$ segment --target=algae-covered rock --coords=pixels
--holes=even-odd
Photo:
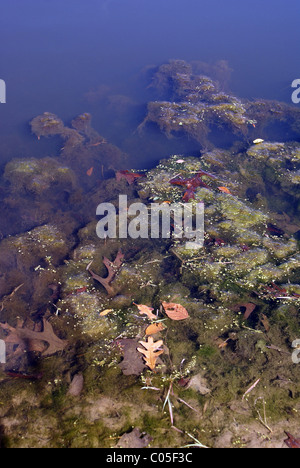
[[[195,189],[194,200],[188,201],[192,205],[203,200],[205,208],[205,229],[206,233],[203,248],[195,252],[187,249],[182,241],[173,240],[172,253],[182,262],[182,282],[191,289],[203,285],[209,286],[214,295],[224,302],[227,293],[226,303],[232,299],[231,293],[238,290],[250,293],[258,288],[260,284],[267,284],[273,281],[283,282],[287,279],[288,275],[299,270],[295,255],[299,249],[296,240],[287,236],[283,237],[273,237],[268,232],[268,227],[272,219],[266,211],[254,207],[249,202],[234,195],[220,191],[219,183],[222,183],[217,172],[221,169],[216,166],[212,174],[215,178],[208,181],[209,186]],[[162,202],[165,195],[170,202],[178,201],[179,196],[183,194],[181,188],[172,186],[170,182],[178,172],[186,176],[188,168],[191,172],[205,170],[204,162],[190,158],[181,160],[180,165],[176,161],[177,156],[161,162],[155,169],[150,171],[146,184],[151,193],[150,199]],[[281,155],[285,145],[266,147],[266,155],[274,150]],[[253,151],[259,151],[259,145],[255,145]]]
[[[23,234],[6,238],[0,244],[0,267],[3,272],[0,283],[1,293],[8,296],[3,303],[3,307],[2,320],[7,314],[12,318],[18,315],[24,319],[27,313],[31,314],[41,307],[50,306],[51,301],[49,285],[59,283],[59,276],[58,267],[66,256],[73,244],[73,238],[67,238],[65,234],[55,226],[50,224],[46,224]]]
[[[154,73],[151,86],[158,91],[159,100],[148,103],[147,114],[139,129],[143,129],[147,122],[155,122],[162,131],[169,137],[173,134],[183,133],[189,137],[195,139],[202,147],[213,148],[209,137],[213,130],[220,127],[229,135],[237,135],[241,140],[256,127],[263,137],[268,124],[285,121],[293,132],[299,130],[296,124],[299,117],[299,110],[285,104],[271,101],[262,100],[250,102],[239,98],[221,88],[222,81],[213,79],[206,75],[205,70],[213,73],[212,67],[199,67],[194,63],[190,64],[180,60],[172,60],[160,66]],[[226,73],[226,67],[221,71]]]
[[[78,202],[76,214],[72,203],[52,204],[51,192],[75,196],[76,183],[73,168],[91,181],[90,168],[115,152],[92,128],[90,114],[84,113],[74,119],[69,129],[53,114],[44,114],[31,123],[37,137],[60,135],[66,143],[62,153],[73,158],[72,170],[54,158],[12,160],[4,171],[9,195],[5,201],[11,208],[19,203],[18,194],[25,200],[30,199],[35,209],[47,209],[47,221],[35,228],[0,241],[0,301],[1,319],[16,331],[20,317],[37,334],[46,318],[54,326],[58,337],[68,341],[68,348],[44,359],[37,345],[30,348],[23,344],[22,365],[0,372],[1,421],[0,445],[60,447],[112,447],[134,428],[139,428],[131,445],[137,446],[142,433],[154,447],[178,447],[191,443],[191,436],[210,446],[222,444],[220,438],[225,436],[229,446],[241,446],[247,443],[250,427],[262,439],[269,441],[276,433],[276,445],[287,427],[294,432],[300,406],[298,369],[291,357],[299,330],[300,258],[297,231],[299,195],[299,144],[262,141],[253,146],[245,135],[264,127],[273,113],[282,118],[285,107],[264,102],[251,103],[240,100],[223,89],[217,73],[227,70],[224,64],[215,68],[174,60],[158,69],[153,84],[163,95],[162,100],[149,104],[149,117],[168,135],[178,131],[195,139],[202,145],[208,143],[208,132],[218,125],[245,140],[229,150],[205,150],[199,158],[174,155],[163,160],[130,187],[114,179],[102,182]],[[107,200],[117,208],[119,193],[126,193],[131,203],[142,201],[150,214],[153,203],[194,208],[204,203],[204,236],[193,250],[184,238],[97,238],[95,215],[87,215],[90,207]],[[153,343],[161,343],[160,361],[154,370],[147,369],[138,349],[140,342],[147,342],[154,329]],[[162,302],[183,306],[186,313],[180,321],[167,314]],[[13,343],[19,336],[9,335],[1,327],[0,339],[8,339],[9,351],[14,359]],[[72,395],[69,386],[80,374],[80,392]],[[291,113],[283,121],[293,126],[296,113]],[[170,233],[175,232],[175,216],[170,214]],[[116,220],[117,228],[125,226],[117,209]]]
[[[63,142],[61,153],[65,160],[71,160],[75,172],[81,177],[97,162],[98,170],[103,172],[105,166],[114,166],[119,167],[124,164],[127,158],[127,154],[122,151],[117,147],[107,142],[91,125],[92,115],[86,112],[79,115],[71,121],[71,126],[64,125],[63,121],[54,114],[47,112],[34,118],[30,123],[33,132],[40,140],[41,136],[47,137],[59,135]],[[89,182],[97,180],[91,175],[84,180],[84,185],[89,185]]]
[[[234,192],[241,197],[246,197],[251,201],[253,205],[260,208],[263,207],[272,211],[286,213],[290,216],[294,216],[298,214],[299,189],[298,190],[300,165],[299,160],[299,145],[295,142],[284,143],[278,142],[263,141],[260,143],[252,145],[244,152],[232,153],[220,150],[204,153],[202,159],[207,169],[217,171],[222,171],[227,180],[227,184],[233,183]]]
[[[48,259],[53,265],[57,265],[67,254],[72,243],[57,227],[50,224],[46,224],[23,234],[5,239],[0,244],[1,260],[6,265],[6,257],[10,257],[13,256],[16,260],[9,265],[7,265],[8,269],[15,266],[15,262],[17,262],[19,269],[29,271],[30,268],[34,268]]]
[[[38,138],[39,140],[41,136],[49,137],[53,135],[62,134],[64,130],[64,124],[62,120],[54,114],[49,112],[45,112],[45,113],[41,115],[34,118],[30,123],[32,131]]]
[[[38,197],[44,194],[46,197],[51,191],[60,192],[66,191],[65,192],[74,190],[76,186],[76,177],[73,171],[53,158],[49,158],[37,159],[33,158],[29,159],[15,159],[6,164],[4,175],[4,178],[10,182],[13,191],[28,193]]]

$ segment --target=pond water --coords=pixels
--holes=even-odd
[[[169,152],[165,146],[151,148],[151,141],[146,141],[136,150],[137,142],[132,142],[132,134],[145,115],[145,107],[149,97],[141,70],[151,65],[156,66],[171,59],[196,60],[212,63],[218,60],[226,60],[233,71],[230,86],[233,93],[245,98],[263,98],[291,102],[291,84],[298,74],[297,46],[300,38],[298,23],[300,5],[297,1],[284,2],[283,0],[242,2],[231,0],[224,2],[220,0],[189,0],[185,2],[178,0],[89,0],[88,4],[80,0],[50,1],[45,0],[4,1],[1,8],[0,28],[1,58],[1,78],[7,83],[7,104],[0,107],[1,162],[21,154],[41,156],[48,151],[54,151],[58,148],[48,141],[38,144],[32,140],[28,123],[33,117],[47,111],[55,113],[66,121],[83,112],[89,112],[93,115],[94,125],[99,133],[128,152],[139,167],[148,166]],[[109,107],[101,98],[92,103],[88,98],[88,93],[101,90],[112,97]],[[133,107],[126,108],[124,95],[132,101]],[[190,144],[186,151],[198,151],[196,145]],[[118,95],[123,95],[123,100],[117,109]],[[157,149],[161,150],[161,155],[155,154]]]
[[[299,245],[300,104],[292,101],[292,81],[299,79],[300,1],[168,0],[3,0],[0,9],[0,33],[1,53],[0,80],[5,80],[5,102],[0,104],[0,447],[178,448],[191,443],[213,447],[299,447],[299,418],[300,260]],[[188,229],[182,224],[184,237],[176,237],[178,211],[191,208],[204,211],[204,225],[193,218],[189,229],[198,228],[197,245],[192,249]],[[152,208],[162,206],[167,236],[152,226]],[[106,214],[110,231],[119,236],[101,234]]]

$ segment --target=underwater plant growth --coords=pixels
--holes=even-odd
[[[154,69],[151,85],[160,100],[148,103],[147,114],[134,137],[138,140],[150,121],[169,138],[182,133],[197,142],[199,155],[170,154],[146,171],[127,167],[128,155],[100,135],[91,125],[91,114],[84,113],[73,119],[69,127],[50,111],[36,117],[30,123],[33,138],[58,138],[62,147],[59,155],[36,158],[16,158],[8,162],[1,177],[0,306],[0,337],[6,348],[6,362],[0,365],[0,447],[134,448],[203,447],[293,447],[299,445],[299,365],[291,359],[299,333],[300,284],[299,221],[300,148],[299,137],[299,110],[278,102],[242,100],[228,91],[229,68],[224,61],[212,66],[175,60]],[[125,219],[117,209],[120,195],[126,195],[131,202],[142,202],[149,210],[152,203],[194,205],[203,202],[205,209],[205,234],[203,247],[196,250],[186,249],[186,238],[98,238],[96,209],[100,202],[115,205],[117,225]],[[295,138],[289,142],[268,139],[269,127],[281,121],[288,126]],[[212,136],[217,127],[232,137],[231,148],[216,147]]]

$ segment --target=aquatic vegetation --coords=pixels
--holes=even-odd
[[[170,137],[173,132],[183,132],[196,140],[204,147],[210,145],[208,135],[213,126],[223,126],[228,131],[245,134],[247,131],[248,120],[246,114],[246,109],[241,100],[231,95],[219,92],[218,83],[205,76],[192,74],[192,67],[181,61],[174,61],[162,66],[156,73],[152,85],[161,87],[161,81],[171,88],[172,102],[166,101],[150,102],[148,105],[148,112],[144,122],[140,125],[139,130],[142,130],[146,123],[151,121],[156,123],[163,132]]]
[[[208,135],[216,128],[221,128],[229,134],[234,134],[237,138],[244,139],[254,126],[263,137],[266,126],[276,122],[287,122],[292,130],[300,132],[296,124],[299,119],[299,110],[287,105],[271,101],[264,101],[250,102],[220,90],[220,83],[200,73],[205,67],[196,67],[181,60],[174,60],[162,65],[154,73],[151,86],[158,90],[159,96],[163,95],[165,99],[148,103],[147,114],[144,120],[139,127],[140,132],[148,122],[155,122],[161,131],[169,138],[173,135],[183,133],[194,139],[204,148],[213,148]]]
[[[281,121],[296,132],[299,112],[279,103],[267,101],[248,102],[229,94],[226,84],[230,71],[225,61],[212,65],[172,61],[156,69],[151,84],[162,100],[149,103],[147,117],[140,129],[149,121],[155,122],[167,136],[183,134],[195,139],[203,148],[200,158],[174,154],[147,171],[135,172],[129,169],[122,151],[110,144],[93,129],[90,114],[84,113],[73,119],[69,128],[55,114],[45,113],[31,121],[32,131],[38,138],[59,135],[64,143],[62,158],[23,158],[10,161],[4,170],[3,203],[8,212],[22,213],[26,218],[35,217],[34,226],[2,239],[0,243],[0,338],[8,347],[8,360],[0,374],[1,426],[11,445],[106,447],[125,444],[151,443],[156,447],[190,446],[190,438],[199,446],[240,446],[248,443],[246,437],[255,437],[262,433],[280,445],[288,428],[286,445],[296,447],[297,411],[300,402],[298,370],[291,358],[299,330],[300,287],[299,220],[299,186],[300,154],[299,143],[269,141],[264,134],[271,123]],[[193,251],[187,248],[185,239],[98,239],[96,231],[95,209],[100,200],[117,206],[120,193],[126,194],[131,202],[141,201],[149,208],[153,202],[194,207],[202,201],[205,207],[205,233],[203,246]],[[218,126],[237,140],[230,150],[213,147],[209,138]],[[95,184],[109,163],[116,176]],[[116,222],[121,223],[121,216],[116,212]],[[139,441],[141,433],[146,434],[145,441]]]
[[[218,193],[210,191],[200,185],[194,188],[194,200],[189,198],[189,203],[195,203],[202,199],[206,205],[206,235],[215,239],[222,239],[222,242],[207,243],[201,251],[195,253],[185,250],[183,245],[175,241],[171,252],[181,261],[183,273],[183,283],[192,288],[205,284],[209,285],[210,290],[214,297],[223,300],[227,296],[229,302],[233,300],[229,292],[238,290],[250,294],[262,283],[269,284],[274,278],[278,281],[285,281],[288,275],[298,271],[297,253],[298,247],[295,239],[266,237],[266,228],[270,221],[268,213],[255,209],[248,203],[227,193]],[[147,178],[151,183],[151,198],[162,197],[166,185],[173,181],[172,174],[175,157],[168,161],[164,160],[157,169],[151,170]],[[194,172],[204,170],[202,161],[194,160]],[[174,202],[177,198],[177,191],[172,193],[168,190],[168,199]],[[177,176],[180,185],[187,183]],[[188,158],[187,163],[191,165],[191,158]],[[217,180],[219,176],[213,174]]]
[[[60,193],[68,191],[71,192],[76,188],[77,182],[75,174],[70,168],[53,158],[49,158],[37,159],[33,158],[27,159],[14,159],[5,165],[4,177],[11,185],[12,190],[21,194],[28,194],[40,199],[43,197],[48,198],[53,196],[54,187],[56,196]]]
[[[203,175],[204,176],[215,179],[215,177],[208,173],[204,171],[199,171],[196,175],[190,178],[186,179],[182,178],[183,177],[178,177],[171,180],[170,181],[171,184],[174,185],[182,186],[186,188],[186,191],[183,196],[183,201],[187,202],[191,199],[195,199],[195,191],[198,187],[202,187],[209,188],[209,187],[202,179]]]
[[[297,225],[293,226],[290,217],[297,215],[299,198],[299,182],[297,177],[299,169],[299,145],[296,143],[282,143],[265,141],[258,144],[251,145],[244,153],[240,152],[234,155],[228,152],[219,150],[218,151],[204,153],[202,159],[206,169],[211,170],[218,171],[223,167],[224,173],[229,182],[234,184],[234,193],[238,194],[241,198],[245,197],[249,199],[253,206],[261,207],[273,211],[285,213],[283,220],[284,232],[292,228],[292,233],[298,230]],[[271,229],[272,225],[278,225],[270,220],[268,229],[270,235],[275,235],[275,228]]]
[[[73,244],[72,240],[67,238],[56,226],[46,224],[23,234],[9,237],[1,241],[0,246],[0,252],[1,258],[0,263],[3,274],[1,278],[1,294],[6,295],[17,288],[22,284],[22,288],[8,300],[4,301],[4,306],[2,312],[2,320],[16,319],[16,317],[26,319],[27,315],[33,314],[42,307],[47,306],[50,298],[50,290],[48,285],[57,283],[58,279],[57,268],[65,257]]]
[[[103,178],[104,167],[110,166],[116,169],[126,164],[127,154],[123,152],[117,147],[111,144],[92,127],[92,118],[91,114],[87,113],[80,114],[71,121],[71,127],[66,126],[56,115],[47,112],[34,118],[30,123],[32,131],[39,139],[43,136],[48,137],[57,135],[60,136],[63,142],[61,149],[61,154],[70,165],[78,177],[82,178],[82,174],[86,174],[92,179],[95,163],[97,161],[96,166]]]
[[[48,137],[54,135],[59,135],[63,134],[64,130],[64,124],[62,120],[58,118],[55,114],[49,112],[45,112],[45,113],[41,115],[34,118],[30,123],[32,131],[37,137],[38,139],[42,136]]]

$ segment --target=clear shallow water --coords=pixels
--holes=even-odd
[[[267,422],[273,428],[272,445],[282,447],[285,429],[298,435],[297,410],[300,406],[298,369],[288,355],[299,330],[299,246],[298,185],[299,151],[294,144],[273,143],[293,139],[287,122],[274,125],[261,146],[250,145],[261,127],[251,127],[246,139],[232,151],[206,152],[200,130],[196,141],[191,128],[170,140],[151,123],[141,135],[135,131],[146,115],[146,102],[158,99],[148,86],[149,70],[173,59],[211,63],[225,59],[232,69],[231,93],[239,97],[282,100],[291,104],[291,83],[299,74],[297,51],[299,8],[295,2],[271,1],[246,3],[234,1],[122,0],[14,0],[2,1],[0,16],[1,63],[0,76],[7,84],[7,104],[0,105],[0,171],[10,158],[35,156],[41,159],[7,164],[5,176],[0,178],[0,326],[6,322],[13,328],[0,327],[0,339],[7,339],[7,366],[0,368],[0,446],[23,447],[112,447],[132,425],[153,437],[153,447],[181,447],[193,441],[186,436],[192,434],[209,446],[228,445],[228,428],[235,428],[231,445],[237,447],[250,439],[249,447],[270,442]],[[106,200],[116,203],[120,191],[136,201],[137,189],[141,200],[184,200],[193,173],[194,188],[201,186],[198,173],[212,166],[215,176],[203,175],[210,187],[201,190],[210,208],[205,212],[207,233],[203,250],[183,259],[180,247],[156,239],[100,240],[95,236],[96,205]],[[161,333],[167,350],[158,373],[149,374],[137,349],[147,321],[133,304],[152,306],[167,327]],[[91,112],[96,133],[87,127],[85,143],[61,152],[62,140],[59,136],[38,139],[40,128],[51,133],[49,120],[66,133],[74,116],[81,115],[76,124],[85,126]],[[114,169],[149,168],[172,153],[176,155],[132,185],[126,183],[126,170],[114,177]],[[165,300],[184,304],[191,320],[171,322],[162,309]],[[213,115],[213,132],[219,133],[214,145],[228,148],[239,137],[218,127]],[[52,117],[31,135],[29,121],[46,111],[59,115],[66,127]],[[177,432],[173,432],[171,408],[180,394],[188,406],[173,405]],[[127,163],[118,148],[102,144],[100,135],[130,155]],[[259,403],[267,421],[258,429]],[[150,395],[140,389],[146,384],[161,392]],[[202,159],[182,160],[183,155],[199,155],[203,147]],[[169,169],[178,183],[170,193]],[[295,136],[299,136],[297,116],[291,118]],[[251,389],[249,412],[245,414],[246,395]],[[195,380],[189,392],[184,393],[190,376]],[[117,269],[116,278],[108,282],[113,266]],[[117,265],[124,253],[125,266]],[[187,198],[192,198],[191,186]]]
[[[58,143],[49,140],[37,143],[30,133],[28,122],[35,116],[45,111],[54,112],[68,123],[78,113],[89,112],[94,116],[93,124],[97,131],[132,155],[133,162],[138,162],[139,167],[151,165],[174,148],[145,141],[138,148],[131,136],[145,114],[145,106],[149,98],[145,81],[140,73],[144,67],[160,64],[170,59],[199,60],[211,63],[221,59],[227,60],[233,71],[230,90],[241,97],[274,99],[291,102],[291,82],[299,75],[297,46],[300,42],[300,32],[298,24],[300,9],[299,2],[292,0],[288,2],[280,0],[262,2],[258,0],[248,2],[212,0],[162,0],[90,0],[86,2],[79,0],[26,0],[4,0],[1,5],[0,26],[1,56],[0,77],[7,83],[7,104],[0,106],[0,160],[4,162],[16,156],[55,154]],[[132,104],[124,108],[116,103],[121,101],[115,97],[109,104],[100,100],[92,102],[87,97],[91,91],[97,91],[101,85],[108,86],[107,93],[112,96],[124,95],[132,99]],[[190,152],[197,151],[197,147],[191,143],[185,150]]]

